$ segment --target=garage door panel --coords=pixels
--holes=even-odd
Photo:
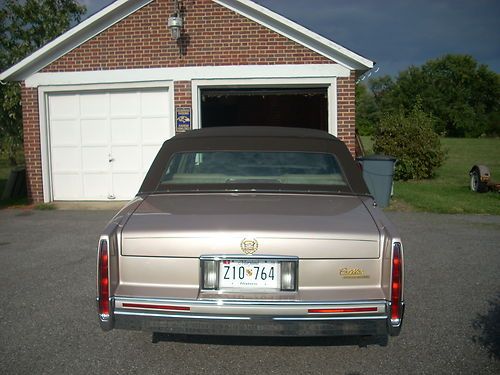
[[[86,173],[83,175],[84,197],[86,199],[108,199],[107,187],[109,186],[109,178],[107,173]]]
[[[102,147],[86,147],[82,148],[82,170],[85,172],[91,171],[94,172],[101,172],[106,173],[109,169],[109,157],[108,146]]]
[[[49,98],[49,115],[52,120],[68,118],[73,119],[79,116],[79,95],[75,94],[69,95],[54,95]]]
[[[78,121],[64,120],[54,120],[52,124],[51,131],[52,146],[78,146],[80,142],[79,127]]]
[[[148,144],[148,143],[157,144],[161,141],[162,142],[172,137],[173,135],[169,125],[169,120],[166,118],[142,118],[142,142]]]
[[[153,91],[151,92],[145,92],[141,93],[141,113],[143,117],[153,116],[154,117],[165,117],[169,116],[169,106],[164,104],[169,102],[169,96],[168,92],[164,91]]]
[[[141,162],[140,146],[113,146],[111,152],[114,160],[112,164],[113,173],[130,172],[137,172],[141,171],[140,161]]]
[[[81,143],[83,146],[102,145],[107,145],[109,142],[109,138],[107,128],[107,119],[82,119],[81,122]]]
[[[124,119],[111,119],[111,140],[112,144],[140,144],[140,122],[139,118],[126,118]]]
[[[92,118],[94,117],[106,119],[108,115],[109,99],[109,94],[105,93],[101,94],[92,93],[90,94],[82,94],[80,98],[80,112],[82,118]]]
[[[67,172],[73,172],[78,171],[81,167],[81,156],[79,148],[71,147],[58,147],[52,149],[52,170],[54,173]]]
[[[53,176],[53,189],[54,197],[57,197],[57,199],[65,200],[74,200],[81,199],[83,195],[82,186],[81,176],[78,174],[57,174]]]
[[[131,92],[129,93],[113,93],[110,97],[110,111],[111,117],[131,116],[138,116],[140,112],[139,109],[138,92]]]

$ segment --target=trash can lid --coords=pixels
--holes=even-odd
[[[361,161],[365,160],[382,160],[393,161],[393,162],[397,160],[395,157],[387,155],[381,154],[375,154],[366,156],[363,157],[359,157],[356,159]]]

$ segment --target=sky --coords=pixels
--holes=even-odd
[[[479,63],[488,65],[493,71],[500,73],[500,0],[318,0],[254,0],[254,1],[375,62],[377,67],[371,72],[373,77],[387,74],[395,76],[401,71],[412,65],[419,66],[431,59],[437,58],[449,53],[472,55]],[[91,15],[113,1],[109,0],[80,0],[87,8],[87,15]]]

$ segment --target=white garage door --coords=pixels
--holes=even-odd
[[[170,112],[170,98],[168,89],[158,89],[80,93],[49,94],[48,103],[52,194],[54,200],[129,200],[137,193],[143,179],[163,141],[174,135]]]

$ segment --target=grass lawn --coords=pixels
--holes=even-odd
[[[500,181],[500,138],[492,139],[462,139],[444,138],[441,143],[448,151],[447,159],[437,172],[436,178],[430,180],[414,181],[396,181],[394,187],[394,195],[389,209],[433,212],[440,213],[464,213],[500,215],[500,193],[491,192],[482,194],[470,192],[468,171],[475,164],[483,164],[488,166],[494,181]],[[363,137],[363,142],[367,150],[372,150],[372,143],[369,137]]]

